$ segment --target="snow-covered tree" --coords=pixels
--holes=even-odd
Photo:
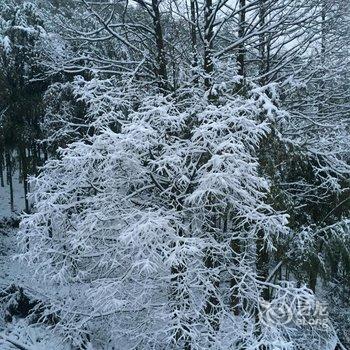
[[[20,233],[22,258],[36,269],[36,277],[48,288],[58,292],[46,295],[45,306],[57,316],[57,328],[76,345],[84,347],[89,340],[121,349],[334,349],[337,339],[332,325],[325,319],[325,329],[307,319],[301,327],[296,318],[303,304],[316,305],[314,292],[320,274],[347,273],[348,212],[339,211],[346,203],[349,169],[346,142],[349,132],[346,122],[347,101],[344,94],[348,79],[334,69],[334,61],[317,52],[333,34],[325,31],[325,8],[334,9],[337,5],[319,1],[263,0],[166,2],[157,0],[128,2],[79,0],[75,2],[41,2],[43,18],[51,24],[36,45],[40,50],[40,62],[51,82],[44,95],[45,115],[40,125],[53,156],[31,182],[34,212],[23,218]],[[331,119],[333,103],[341,109],[336,127],[323,128]],[[304,105],[294,105],[302,85],[309,92]],[[334,255],[342,254],[341,262],[334,265]],[[335,94],[327,100],[321,100],[333,89]],[[333,45],[331,51],[338,54],[340,49]],[[320,76],[326,77],[327,84],[319,81]]]
[[[259,317],[260,299],[264,290],[270,290],[271,302],[293,304],[298,300],[313,299],[309,290],[281,284],[277,285],[259,275],[257,255],[261,238],[272,251],[275,239],[288,235],[287,217],[275,211],[268,203],[269,184],[258,172],[257,150],[270,131],[268,124],[258,121],[263,109],[259,102],[263,99],[268,108],[268,97],[256,88],[250,98],[217,96],[215,104],[206,98],[203,90],[194,91],[186,97],[179,90],[177,95],[144,94],[136,104],[125,104],[126,95],[116,88],[107,91],[99,87],[111,85],[110,81],[80,81],[81,98],[88,105],[88,113],[95,114],[94,132],[60,150],[60,157],[48,162],[39,176],[33,180],[35,212],[22,221],[24,257],[36,266],[38,275],[53,283],[79,287],[79,295],[60,301],[60,315],[69,335],[72,330],[103,321],[111,324],[108,330],[110,341],[128,347],[194,349],[219,348],[258,349],[262,346],[286,346],[291,342],[292,332],[285,326],[265,326]],[[95,108],[107,98],[110,110]]]

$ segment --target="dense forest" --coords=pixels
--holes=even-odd
[[[0,348],[6,350],[133,350],[350,350],[350,0],[0,0],[0,301]]]

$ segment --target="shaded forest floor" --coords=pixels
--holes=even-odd
[[[72,348],[67,345],[46,326],[30,325],[30,319],[20,314],[26,312],[21,304],[26,304],[26,300],[35,300],[40,299],[44,296],[37,293],[43,288],[34,282],[32,277],[35,271],[31,271],[27,265],[15,258],[18,252],[17,239],[17,229],[3,223],[0,227],[0,350],[68,350]]]
[[[18,178],[15,173],[13,180],[13,186],[14,208],[14,212],[11,211],[11,203],[9,185],[5,183],[4,187],[0,186],[0,221],[5,218],[11,217],[23,211],[25,207],[24,194],[23,183],[18,182]]]

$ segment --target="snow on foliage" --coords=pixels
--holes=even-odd
[[[100,90],[101,86],[111,85],[110,81],[101,81],[97,85],[94,80],[86,83],[80,82],[80,98],[86,101],[94,132],[60,150],[58,158],[48,161],[39,175],[31,181],[35,211],[22,221],[23,257],[37,268],[37,275],[60,285],[81,285],[81,296],[52,302],[61,304],[61,324],[67,336],[101,320],[110,324],[107,334],[115,344],[127,343],[129,348],[135,347],[165,349],[187,345],[194,349],[218,348],[257,349],[264,344],[278,344],[278,348],[292,348],[292,343],[285,335],[287,328],[265,327],[255,322],[262,289],[268,287],[282,291],[298,299],[298,289],[274,285],[259,278],[255,265],[255,249],[257,237],[262,234],[270,250],[274,249],[273,241],[281,235],[288,235],[286,216],[273,210],[266,200],[270,184],[259,175],[256,151],[261,141],[269,132],[269,125],[259,121],[260,106],[254,97],[247,99],[238,97],[215,104],[195,93],[184,100],[171,96],[143,94],[137,104],[129,104],[118,98],[119,90]],[[232,293],[240,298],[238,304],[232,303]],[[300,295],[313,299],[306,288]]]
[[[12,183],[12,137],[26,130],[25,137],[18,137],[21,153],[19,164],[27,193],[27,174],[37,174],[30,180],[31,200],[27,204],[19,235],[22,263],[28,262],[35,274],[27,272],[24,285],[7,289],[2,301],[5,316],[12,321],[0,335],[1,345],[37,349],[66,346],[55,342],[58,336],[76,348],[159,349],[278,350],[297,349],[333,350],[338,340],[334,329],[326,317],[322,326],[309,320],[301,326],[297,323],[301,305],[318,305],[314,294],[321,275],[334,274],[338,286],[347,279],[349,268],[349,221],[341,211],[346,204],[349,178],[347,69],[337,68],[325,56],[326,46],[339,68],[344,63],[337,53],[346,54],[347,47],[335,49],[328,41],[338,38],[347,25],[328,30],[328,19],[335,20],[342,1],[279,0],[275,1],[191,1],[187,3],[151,1],[124,2],[76,1],[40,1],[24,2],[12,0],[0,6],[0,70],[6,102],[1,108],[3,130],[0,151],[6,155],[7,182]],[[31,292],[31,285],[37,297],[41,325],[31,324],[32,309],[19,320],[14,312],[25,292]],[[34,140],[39,134],[43,141],[38,145]]]
[[[44,327],[29,325],[23,320],[18,321],[13,323],[7,327],[5,331],[0,331],[0,345],[2,350],[14,350],[18,349],[27,350],[69,350],[71,349],[70,345],[63,343],[62,340]]]

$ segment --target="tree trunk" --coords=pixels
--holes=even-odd
[[[217,315],[218,311],[217,309],[219,305],[219,301],[214,290],[209,293],[205,308],[205,313],[210,316],[211,321],[211,325],[214,331],[218,331],[219,329],[219,320],[216,315]],[[217,259],[214,255],[212,251],[213,250],[208,249],[207,253],[206,251],[205,265],[208,270],[212,270],[216,268],[217,268],[218,264]],[[214,277],[216,279],[211,281],[215,290],[219,289],[219,280],[218,280]]]
[[[14,212],[14,199],[13,188],[12,169],[12,164],[11,155],[9,151],[7,149],[6,154],[6,159],[7,177],[7,182],[9,186],[10,190],[10,207],[12,212]]]
[[[188,302],[188,295],[183,289],[184,277],[183,277],[187,267],[183,264],[178,264],[171,267],[171,272],[172,276],[171,280],[172,288],[171,295],[171,299],[174,304],[174,307],[177,312],[175,314],[181,314],[182,310],[180,309],[184,308],[185,310],[189,307]],[[184,342],[184,350],[191,350],[190,340],[191,340],[188,334],[189,333],[186,325],[180,320],[181,327],[186,331],[186,334],[180,329],[177,330],[175,334],[175,341],[177,346],[181,338]],[[178,235],[183,236],[183,232],[181,229]],[[180,208],[178,205],[178,211]]]
[[[266,0],[260,0],[259,7],[259,25],[260,29],[262,32],[259,36],[259,67],[260,85],[263,86],[266,84],[266,75],[265,77],[266,71],[266,33],[264,33],[264,29],[266,22],[266,3],[265,5]]]
[[[156,70],[156,74],[158,81],[158,85],[161,91],[164,91],[168,89],[168,85],[167,70],[163,35],[161,23],[161,17],[159,9],[159,0],[152,0],[153,20],[154,29],[155,33],[155,38],[157,49],[157,57],[156,59],[157,63]]]
[[[238,86],[238,91],[241,91],[244,87],[245,85],[246,71],[245,63],[246,55],[245,45],[243,41],[239,44],[238,49],[237,59],[238,67],[238,74],[243,78]],[[240,11],[239,12],[239,19],[238,36],[238,40],[243,40],[244,36],[245,36],[246,18],[246,0],[239,0]]]
[[[205,0],[204,17],[204,74],[205,72],[204,85],[206,90],[209,94],[209,99],[213,98],[212,93],[212,76],[214,67],[213,64],[213,47],[214,29],[213,27],[214,23],[213,8],[213,4],[212,0]]]
[[[311,264],[310,268],[309,277],[309,287],[315,294],[317,281],[318,271],[318,266],[315,264]]]
[[[195,71],[198,67],[198,62],[197,41],[197,33],[196,29],[197,13],[197,9],[196,0],[190,0],[190,5],[191,23],[190,26],[191,37],[192,51],[192,64],[194,79],[194,84],[198,84],[198,72]]]
[[[219,319],[217,315],[218,313],[219,301],[216,292],[219,288],[220,282],[215,270],[219,265],[218,261],[218,257],[215,253],[214,248],[208,247],[205,253],[205,258],[204,263],[210,277],[210,282],[213,287],[209,292],[207,298],[205,308],[205,312],[209,317],[211,324],[212,329],[214,332],[218,332],[220,326]],[[213,239],[217,240],[215,231],[211,227],[215,227],[219,227],[219,221],[215,216],[212,220],[211,226],[207,228],[208,233],[213,235]]]
[[[20,149],[20,162],[22,166],[23,186],[24,192],[25,212],[28,213],[29,213],[29,204],[27,196],[28,196],[28,165],[26,151],[25,146],[21,146]]]
[[[230,286],[232,291],[231,298],[231,305],[234,315],[238,316],[240,312],[239,307],[239,302],[240,302],[238,294],[238,283],[237,278],[233,277],[230,282]],[[239,241],[237,239],[231,241],[231,248],[234,255],[234,256],[238,256],[240,253],[241,249]],[[238,261],[234,261],[234,265],[238,263]]]
[[[321,22],[321,58],[320,56],[321,62],[320,83],[319,90],[318,113],[320,117],[324,117],[323,116],[325,112],[325,92],[326,94],[325,88],[326,86],[325,81],[323,77],[324,77],[326,73],[325,69],[326,49],[326,6],[325,1],[322,1]]]
[[[0,186],[3,187],[5,186],[4,181],[4,160],[2,152],[0,155]]]
[[[257,237],[256,248],[257,259],[256,264],[256,268],[258,276],[258,279],[264,282],[267,281],[269,274],[269,256],[267,246],[267,244],[264,238],[264,233],[261,229],[258,233]],[[267,288],[263,288],[261,293],[261,297],[268,302],[269,298],[269,289]]]
[[[178,266],[173,266],[171,269],[171,273],[174,277],[170,278],[173,286],[173,290],[171,294],[171,298],[175,305],[175,309],[181,313],[181,305],[184,305],[186,302],[186,297],[184,298],[182,294],[184,294],[179,292],[181,290],[181,286],[183,282],[183,274],[186,270],[186,266],[180,265]],[[190,339],[187,334],[185,335],[181,330],[177,330],[175,334],[175,341],[177,346],[180,339],[184,339],[184,350],[191,350]],[[180,325],[187,331],[185,324]]]

